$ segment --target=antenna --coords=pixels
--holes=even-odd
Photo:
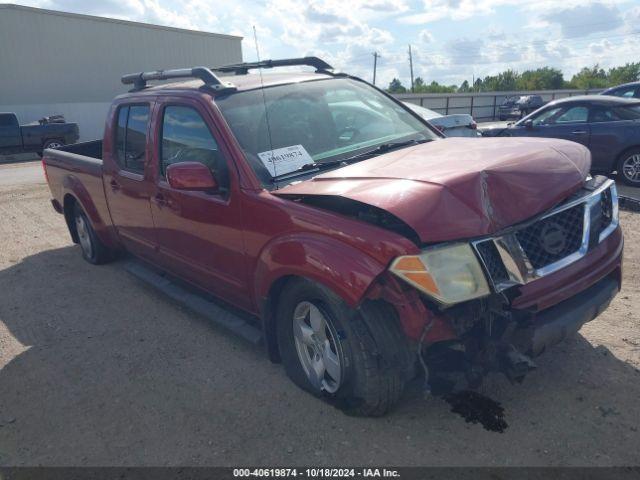
[[[265,114],[265,121],[268,135],[270,152],[271,157],[270,160],[273,166],[274,178],[276,178],[277,174],[276,165],[273,153],[273,145],[267,106],[266,97],[264,89],[264,85],[262,71],[262,67],[259,67],[259,71],[261,86],[262,95]],[[255,46],[258,64],[260,64],[260,55],[258,42],[256,28],[254,24],[253,29]],[[276,182],[276,189],[278,189],[278,185]]]

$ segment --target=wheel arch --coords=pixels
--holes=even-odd
[[[63,214],[70,234],[73,242],[75,244],[79,243],[79,239],[76,228],[74,220],[74,214],[75,206],[79,203],[75,196],[69,193],[65,193],[63,200]]]
[[[314,234],[304,234],[275,239],[264,248],[256,264],[254,291],[259,303],[260,315],[262,319],[266,345],[270,359],[275,362],[280,361],[275,330],[275,314],[280,297],[287,284],[294,279],[306,279],[320,284],[329,289],[345,301],[348,306],[355,307],[361,302],[369,288],[380,274],[386,270],[386,266],[380,263],[361,251],[341,241]]]
[[[63,179],[63,213],[74,243],[77,243],[78,239],[75,233],[75,227],[73,223],[73,206],[79,205],[87,216],[92,228],[100,240],[109,247],[114,249],[118,247],[118,241],[113,235],[110,223],[105,222],[88,191],[81,181],[73,175],[69,175]],[[110,218],[105,219],[110,222]]]
[[[623,160],[624,156],[628,153],[634,150],[636,150],[640,151],[640,144],[636,144],[638,145],[634,145],[627,147],[620,151],[616,157],[614,168],[615,167],[616,169],[621,160]]]

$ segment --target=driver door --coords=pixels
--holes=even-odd
[[[151,209],[158,240],[160,261],[169,271],[195,285],[239,306],[248,306],[249,299],[245,265],[241,208],[238,181],[226,150],[218,140],[216,129],[210,128],[213,123],[208,111],[199,102],[178,98],[167,98],[158,101],[155,113],[157,126],[154,153],[154,163],[156,178],[155,193],[151,199]],[[198,162],[208,166],[220,187],[214,192],[180,190],[170,187],[165,174],[168,165],[182,162]]]

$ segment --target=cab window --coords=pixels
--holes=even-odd
[[[160,152],[160,166],[161,176],[165,176],[166,168],[173,163],[187,162],[198,162],[208,167],[214,175],[221,191],[228,191],[229,181],[227,164],[218,147],[217,143],[201,115],[193,108],[185,106],[166,106],[163,113]]]
[[[147,134],[149,118],[149,105],[123,105],[118,110],[115,140],[116,161],[122,169],[136,173],[144,174],[144,165],[146,157],[147,143]]]

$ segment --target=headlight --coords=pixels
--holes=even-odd
[[[410,284],[441,303],[449,305],[488,295],[490,290],[481,266],[470,245],[466,243],[426,249],[419,255],[402,256],[395,259],[390,268],[391,272]]]

